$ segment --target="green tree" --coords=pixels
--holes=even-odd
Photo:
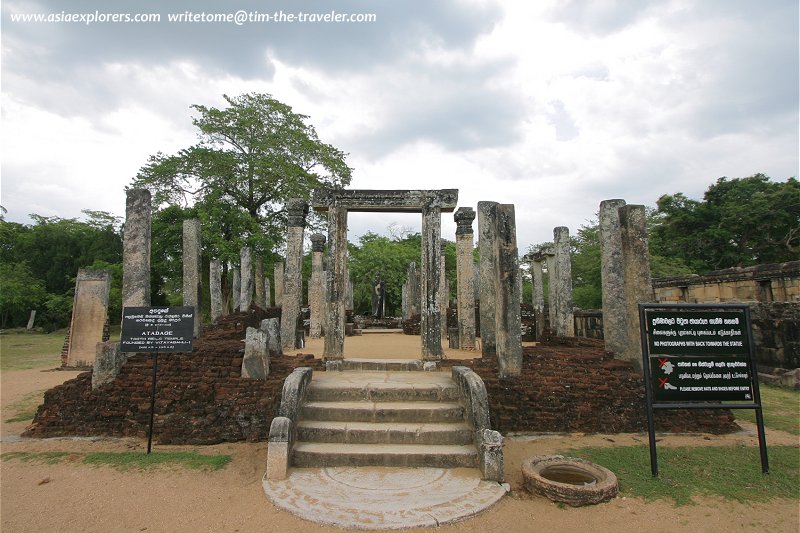
[[[658,200],[657,219],[652,232],[652,240],[662,256],[680,259],[698,273],[729,267],[795,260],[800,254],[800,183],[793,177],[784,182],[773,182],[764,173],[745,178],[720,178],[706,190],[702,201],[693,200],[680,193],[661,196]]]
[[[27,319],[29,310],[38,307],[37,321],[49,329],[66,326],[70,319],[75,281],[79,268],[91,268],[96,262],[121,268],[122,254],[121,220],[113,215],[99,211],[84,210],[87,220],[67,219],[30,215],[35,224],[29,225],[8,222],[0,218],[0,262],[5,268],[4,276],[10,276],[5,290],[9,291],[4,310],[7,323],[22,325]],[[19,283],[31,283],[30,294],[24,295],[25,305],[19,304],[19,294],[14,295]]]
[[[203,226],[203,244],[206,255],[236,263],[241,246],[250,245],[256,253],[257,276],[263,276],[261,256],[274,252],[285,239],[285,202],[292,198],[309,198],[312,190],[322,187],[339,188],[349,184],[352,170],[345,164],[346,153],[320,141],[314,127],[306,123],[307,116],[295,113],[291,108],[266,94],[249,93],[235,97],[224,96],[228,106],[222,109],[200,105],[191,106],[198,114],[191,121],[199,131],[199,142],[172,155],[159,153],[151,157],[131,183],[131,187],[143,187],[152,191],[156,205],[194,206]]]
[[[37,308],[46,300],[47,296],[41,281],[35,278],[27,264],[23,262],[17,263],[0,262],[0,327],[4,328],[24,325],[30,311]]]

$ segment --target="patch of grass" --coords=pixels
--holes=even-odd
[[[66,333],[64,329],[47,334],[27,331],[23,329],[4,332],[0,337],[0,371],[6,371],[23,370],[37,368],[53,368],[61,365],[61,353]]]
[[[769,385],[762,385],[759,387],[765,426],[774,429],[785,431],[800,436],[800,391]],[[732,411],[736,418],[754,423],[756,422],[755,411],[750,409],[738,409]]]
[[[678,505],[692,504],[695,496],[711,495],[741,502],[761,502],[779,498],[800,499],[800,453],[795,446],[778,446],[768,447],[770,470],[768,475],[762,475],[758,448],[741,446],[721,447],[662,447],[658,448],[659,478],[653,478],[650,473],[649,450],[647,446],[573,449],[562,453],[571,456],[580,457],[605,467],[614,472],[619,481],[620,491],[624,496],[639,497],[649,501],[660,499],[671,499]]]
[[[30,393],[26,395],[19,401],[4,408],[6,412],[11,411],[17,414],[5,420],[6,423],[32,421],[36,413],[38,406],[43,400],[44,389],[43,390]]]
[[[87,453],[55,452],[8,452],[0,455],[0,459],[54,464],[69,460],[95,466],[108,466],[122,470],[142,470],[162,466],[187,468],[194,470],[214,471],[223,469],[232,459],[230,455],[202,455],[195,452],[177,451],[179,452],[154,452],[148,455],[143,452],[99,452]]]
[[[145,469],[155,466],[177,466],[190,469],[211,471],[223,469],[232,459],[230,455],[201,455],[195,452],[154,452],[150,454],[139,452],[123,452],[119,453],[107,452],[97,452],[87,454],[83,461],[84,464],[109,466],[123,470],[136,469]]]
[[[33,462],[49,464],[56,464],[70,456],[76,455],[69,452],[7,452],[0,455],[0,459],[5,460],[19,460],[25,462]]]

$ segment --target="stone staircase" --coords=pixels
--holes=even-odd
[[[474,440],[474,431],[465,419],[465,408],[458,386],[449,374],[444,372],[422,372],[420,361],[352,359],[343,361],[337,371],[317,372],[308,384],[296,426],[296,440],[291,449],[290,465],[300,467],[357,466],[429,467],[450,468],[479,466],[478,452]]]

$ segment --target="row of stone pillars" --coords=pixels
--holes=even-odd
[[[601,201],[599,225],[601,252],[602,307],[605,348],[618,358],[632,362],[639,369],[641,365],[641,352],[638,310],[638,304],[654,302],[650,267],[645,211],[643,205],[628,205],[621,199]],[[556,227],[554,231],[554,245],[530,257],[533,288],[532,300],[537,326],[537,339],[544,334],[544,309],[543,268],[547,269],[549,281],[550,323],[555,334],[561,336],[574,336],[574,323],[569,246],[569,230],[565,227]]]
[[[443,207],[452,211],[458,191],[435,191],[315,191],[315,208],[328,211],[329,229],[328,270],[323,270],[325,236],[312,235],[312,279],[308,289],[312,320],[311,335],[316,338],[325,333],[325,358],[343,358],[345,304],[348,296],[347,253],[347,210],[418,210],[422,215],[423,234],[420,307],[423,360],[436,360],[442,357],[441,335],[446,325],[446,301],[442,285],[441,218]],[[521,328],[519,310],[522,289],[517,254],[514,205],[479,201],[477,215],[479,227],[479,280],[475,278],[472,256],[474,210],[460,207],[456,213],[458,332],[460,347],[468,349],[476,346],[474,317],[475,285],[479,285],[482,355],[498,355],[501,375],[516,375],[521,369]],[[624,200],[606,200],[600,205],[604,326],[607,350],[635,363],[639,360],[638,303],[653,301],[644,206],[625,205]],[[123,249],[123,307],[150,305],[150,193],[145,190],[129,190],[126,203],[126,219]],[[574,336],[574,327],[568,228],[556,227],[553,247],[531,258],[534,308],[540,318],[544,305],[542,271],[546,264],[550,283],[551,321],[558,336]],[[281,335],[284,350],[296,349],[301,300],[302,243],[308,204],[300,199],[287,202],[288,222],[286,263],[275,264],[275,302],[283,305]],[[184,221],[184,304],[200,307],[200,223],[196,220]],[[241,279],[234,270],[234,291],[241,309],[249,308],[253,296],[252,255],[248,247],[241,252]],[[211,260],[210,273],[212,321],[222,315],[221,272],[219,260]],[[200,335],[200,321],[197,313],[195,336]],[[366,192],[384,197],[362,198]],[[325,271],[326,285],[320,282]]]
[[[151,193],[143,189],[127,190],[126,207],[126,220],[123,239],[123,272],[122,307],[150,306],[151,206]],[[287,259],[290,263],[288,280],[284,280],[284,263],[275,263],[275,284],[276,302],[280,307],[284,300],[283,287],[289,285],[287,301],[289,305],[288,316],[294,309],[299,317],[300,307],[300,267],[302,260],[302,233],[309,206],[303,201],[295,201],[287,206],[289,213],[289,238],[287,242]],[[200,308],[202,291],[200,270],[201,266],[201,229],[199,220],[192,219],[183,221],[183,305]],[[267,307],[270,293],[270,283],[268,278],[263,279],[263,293],[254,289],[252,250],[246,246],[240,253],[240,268],[233,271],[233,309],[249,309],[254,293],[262,293],[265,301],[261,306]],[[221,287],[221,262],[213,258],[210,262],[210,294],[211,320],[216,321],[225,313]],[[201,331],[200,313],[195,313],[194,336],[199,338]],[[289,335],[288,326],[284,334],[291,340],[295,338],[294,331]]]

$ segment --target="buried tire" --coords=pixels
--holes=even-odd
[[[567,504],[574,507],[597,504],[613,499],[618,493],[618,482],[614,473],[603,467],[582,459],[551,455],[549,456],[535,456],[523,462],[522,469],[525,487],[530,492],[542,495],[553,501]]]

